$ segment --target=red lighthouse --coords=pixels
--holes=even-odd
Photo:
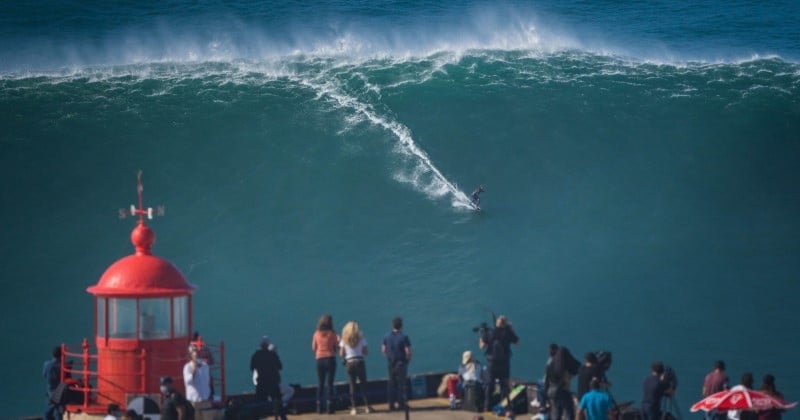
[[[189,284],[181,272],[167,260],[153,255],[150,250],[155,240],[155,233],[144,223],[145,217],[152,218],[153,211],[142,207],[142,186],[140,173],[138,181],[139,207],[131,206],[131,215],[138,216],[138,222],[130,236],[136,252],[117,261],[105,271],[97,284],[86,290],[95,296],[95,341],[97,349],[96,403],[102,405],[112,402],[125,406],[132,395],[159,394],[159,377],[172,376],[177,386],[182,387],[181,372],[186,359],[192,330],[192,296],[195,286]]]

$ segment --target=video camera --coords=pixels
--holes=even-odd
[[[477,326],[472,328],[472,332],[478,333],[482,336],[488,331],[492,329],[489,326],[486,322],[482,322],[481,324]]]
[[[667,384],[667,389],[669,390],[676,391],[678,383],[678,379],[676,374],[673,368],[669,366],[666,366],[662,375],[662,381]]]

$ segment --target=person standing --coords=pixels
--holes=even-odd
[[[63,413],[60,405],[57,401],[53,401],[54,393],[61,382],[61,360],[62,350],[60,346],[55,346],[52,351],[52,358],[44,363],[43,368],[43,374],[46,384],[46,394],[47,400],[46,411],[44,415],[44,420],[49,420],[62,419]]]
[[[475,207],[480,208],[480,194],[485,191],[484,185],[480,185],[472,192],[471,197],[471,202]]]
[[[584,394],[580,400],[576,419],[581,420],[605,420],[609,419],[608,413],[612,406],[612,402],[608,393],[601,390],[601,380],[594,376],[590,381],[589,387],[589,391]]]
[[[160,389],[164,397],[164,401],[162,405],[160,419],[163,420],[194,420],[194,409],[184,396],[179,393],[175,388],[171,377],[162,377],[160,380]]]
[[[485,350],[488,372],[488,380],[485,384],[484,401],[484,411],[491,411],[491,406],[494,383],[499,383],[501,391],[501,396],[500,400],[507,398],[510,388],[510,372],[511,344],[518,344],[519,338],[515,333],[511,324],[503,314],[496,319],[494,329],[485,329],[479,338],[479,347]]]
[[[332,315],[326,314],[319,319],[316,330],[313,335],[311,347],[316,359],[316,367],[318,378],[318,385],[316,398],[317,410],[318,414],[323,413],[323,408],[329,414],[333,414],[334,410],[332,404],[333,386],[336,369],[336,356],[338,349],[339,338],[333,330]],[[322,402],[323,394],[325,397],[325,406],[323,407]]]
[[[705,376],[702,391],[702,397],[704,398],[721,391],[727,390],[729,386],[729,379],[725,371],[725,363],[721,360],[717,360],[714,365],[714,370]],[[706,413],[706,418],[710,420],[720,420],[726,418],[726,413],[715,410],[713,410]]]
[[[604,373],[598,362],[596,354],[592,352],[586,352],[584,363],[580,368],[578,373],[577,388],[577,397],[579,401],[583,396],[585,394],[591,390],[591,382],[593,378],[597,378],[600,381],[601,387],[604,382]]]
[[[652,363],[651,368],[651,374],[643,381],[643,394],[641,406],[642,420],[660,420],[662,415],[661,404],[662,399],[667,393],[670,385],[665,381],[663,377],[665,369],[662,362],[657,361]]]
[[[765,374],[762,380],[762,384],[760,388],[761,391],[769,395],[782,401],[785,401],[782,393],[778,391],[775,385],[775,377],[771,374]],[[758,420],[781,420],[783,410],[778,408],[771,408],[771,409],[760,411],[758,413]]]
[[[366,369],[364,357],[368,354],[367,342],[356,321],[350,321],[344,327],[342,331],[342,336],[340,344],[340,354],[344,358],[346,371],[348,375],[351,405],[351,415],[357,414],[356,401],[356,388],[363,399],[364,406],[367,413],[373,412],[372,408],[369,404],[363,388],[366,383]]]
[[[250,370],[254,372],[256,384],[256,400],[262,403],[271,402],[276,419],[280,418],[286,420],[286,416],[283,408],[281,391],[280,386],[281,379],[280,372],[283,366],[277,353],[270,349],[270,340],[266,335],[261,338],[259,349],[252,355],[250,365]]]
[[[758,416],[755,411],[747,410],[727,410],[727,416],[729,420],[757,420]],[[746,372],[742,375],[740,384],[731,388],[731,391],[740,390],[748,390],[753,389],[754,381],[753,374],[750,372]]]
[[[402,332],[403,326],[402,318],[396,316],[392,321],[392,331],[388,333],[384,336],[381,349],[383,354],[387,357],[388,369],[387,398],[390,411],[406,409],[406,394],[405,385],[407,377],[408,368],[412,355],[411,344],[409,338]]]
[[[190,349],[190,361],[185,364],[183,370],[183,376],[186,393],[186,399],[190,402],[194,409],[195,413],[195,417],[199,420],[211,419],[212,416],[208,409],[212,407],[211,396],[211,382],[209,365],[199,357],[199,352],[197,348]]]
[[[573,419],[575,415],[575,405],[570,388],[572,376],[578,373],[580,368],[580,362],[575,359],[567,347],[551,343],[548,348],[548,358],[545,370],[544,389],[550,409],[550,418],[560,420],[564,414],[569,419]]]

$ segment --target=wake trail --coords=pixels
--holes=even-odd
[[[457,208],[472,209],[468,196],[462,191],[439,170],[425,151],[420,148],[414,140],[410,128],[390,117],[381,116],[373,107],[342,91],[331,82],[317,83],[307,80],[297,80],[302,84],[317,92],[318,98],[327,97],[340,107],[352,110],[360,119],[391,132],[396,138],[395,151],[405,158],[411,165],[401,170],[393,176],[397,181],[408,184],[432,198],[451,197],[451,205]]]

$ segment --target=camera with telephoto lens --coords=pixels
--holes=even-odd
[[[472,331],[478,333],[482,336],[488,331],[491,330],[486,322],[482,322],[481,324],[477,326],[472,328]]]

